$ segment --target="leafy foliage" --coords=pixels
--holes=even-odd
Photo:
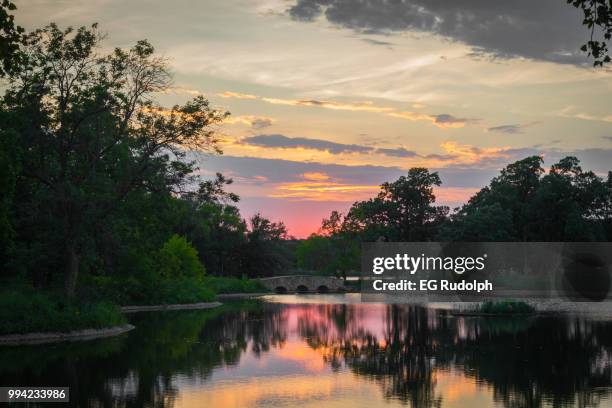
[[[0,77],[1,77],[12,71],[17,63],[18,53],[24,31],[24,29],[14,23],[14,16],[9,13],[16,9],[15,4],[9,0],[0,0]]]
[[[520,314],[529,314],[535,312],[535,308],[527,303],[521,301],[506,300],[502,301],[487,301],[480,304],[478,306],[474,311],[478,313],[489,314],[501,314],[505,315]]]
[[[44,294],[30,291],[8,291],[0,294],[0,334],[15,333],[46,332],[62,332],[90,328],[102,328],[125,324],[126,322],[118,307],[107,302],[82,303],[66,302],[58,298],[51,297]]]
[[[206,277],[204,280],[205,285],[216,293],[220,294],[243,293],[263,293],[268,291],[259,281],[250,279],[241,279],[230,277]]]
[[[567,0],[567,3],[572,5],[582,11],[584,16],[583,24],[590,29],[591,34],[590,38],[581,48],[582,51],[593,57],[594,61],[594,66],[601,66],[612,61],[609,54],[608,43],[612,36],[612,2],[609,0]],[[595,36],[601,34],[601,39]]]
[[[456,241],[605,241],[611,238],[612,206],[612,175],[605,180],[590,171],[583,171],[575,157],[565,157],[552,166],[548,174],[544,175],[541,157],[533,156],[511,164],[502,170],[500,175],[492,180],[489,186],[482,189],[454,214],[441,230],[440,239]]]
[[[203,266],[199,259],[197,250],[184,238],[175,234],[163,245],[159,252],[158,259],[158,266],[159,272],[163,278],[170,279],[176,279],[184,277],[199,279],[203,278],[205,271]]]

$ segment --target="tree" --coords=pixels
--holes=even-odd
[[[437,173],[430,173],[426,168],[411,168],[406,176],[402,176],[394,182],[381,184],[381,190],[376,198],[356,203],[352,206],[344,221],[346,230],[361,234],[368,240],[376,240],[380,237],[393,241],[425,241],[433,239],[436,230],[445,218],[448,212],[448,208],[443,206],[435,206],[435,196],[432,188],[440,185],[441,181]]]
[[[23,189],[17,193],[36,202],[36,208],[23,208],[20,216],[25,224],[34,225],[41,223],[60,238],[51,246],[61,249],[66,296],[74,296],[82,258],[97,232],[129,197],[135,191],[168,191],[179,193],[191,179],[194,164],[184,161],[186,149],[217,151],[213,125],[221,122],[228,113],[212,109],[207,100],[199,97],[181,106],[165,109],[149,100],[152,93],[165,91],[171,82],[166,60],[155,56],[153,47],[146,41],[140,41],[129,50],[116,49],[106,56],[98,53],[102,38],[96,27],[62,30],[53,24],[26,35],[20,55],[20,69],[10,73],[11,85],[2,101],[1,110],[10,117],[5,127],[19,134],[18,147],[27,153],[23,158],[18,184]]]
[[[612,1],[608,0],[567,0],[567,3],[582,10],[584,17],[582,24],[586,26],[590,29],[590,38],[581,48],[582,52],[587,52],[594,60],[594,66],[602,66],[606,63],[612,62],[609,53],[608,42],[612,37]],[[601,35],[601,38],[596,38],[597,35]]]
[[[501,174],[493,179],[489,185],[478,192],[468,202],[452,215],[441,231],[439,240],[462,241],[605,241],[610,239],[610,224],[612,219],[610,182],[603,180],[592,171],[583,171],[577,158],[573,157],[565,157],[551,167],[549,173],[544,175],[541,157],[533,156],[513,163],[502,169]]]
[[[239,210],[234,204],[239,201],[239,196],[226,190],[234,181],[217,173],[215,179],[205,181],[200,184],[197,190],[181,195],[181,199],[188,204],[188,209],[177,220],[180,232],[189,238],[199,251],[202,260],[211,274],[238,276],[242,273],[241,263],[237,255],[243,247],[246,241],[246,223],[242,218]]]
[[[360,249],[360,240],[363,230],[356,232],[353,225],[349,225],[346,216],[333,210],[328,219],[323,219],[321,227],[318,234],[313,234],[299,244],[296,249],[296,259],[298,267],[322,272],[328,275],[335,275],[346,280],[347,272],[359,269]]]
[[[504,242],[516,240],[516,232],[512,220],[512,213],[507,209],[503,209],[499,202],[479,207],[466,207],[450,217],[450,221],[445,224],[441,230],[440,239],[444,241],[475,242],[479,241],[486,242]]]
[[[182,277],[195,278],[203,278],[205,269],[199,259],[198,252],[185,238],[175,234],[163,245],[158,254],[159,272],[164,278],[178,278]]]
[[[601,211],[599,207],[603,202],[603,197],[606,193],[605,182],[591,171],[583,171],[577,158],[570,156],[562,159],[552,166],[548,174],[542,178],[540,185],[532,201],[526,204],[529,218],[527,239],[543,241],[592,241],[605,240],[605,233],[601,220],[597,216]]]
[[[273,222],[258,213],[252,216],[249,221],[250,227],[246,235],[247,240],[241,252],[241,259],[245,274],[250,274],[250,276],[268,276],[276,272],[289,267],[291,263],[291,254],[286,245],[288,236],[286,226],[281,222]]]
[[[0,77],[4,76],[11,72],[15,67],[18,61],[17,62],[18,53],[24,31],[22,27],[15,25],[14,20],[14,16],[9,13],[17,8],[14,3],[8,0],[0,0]]]

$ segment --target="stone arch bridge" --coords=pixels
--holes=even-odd
[[[276,293],[323,293],[346,292],[347,290],[342,279],[334,277],[322,276],[300,275],[292,275],[288,276],[278,276],[258,279],[267,289]]]

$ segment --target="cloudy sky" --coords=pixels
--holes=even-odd
[[[412,166],[424,166],[439,172],[444,184],[437,192],[439,201],[455,207],[484,185],[505,164],[532,154],[543,155],[547,166],[567,154],[577,155],[586,167],[604,175],[612,166],[612,71],[593,68],[578,49],[589,35],[580,24],[580,13],[562,0],[452,0],[243,0],[200,1],[196,0],[16,0],[18,22],[30,30],[52,21],[64,26],[99,22],[108,47],[128,47],[139,39],[148,38],[169,61],[176,79],[172,91],[157,96],[164,105],[172,105],[201,94],[233,114],[221,129],[223,156],[196,155],[204,176],[220,171],[234,178],[233,190],[242,196],[241,208],[246,215],[259,211],[276,220],[284,220],[293,235],[302,237],[314,232],[331,209],[345,211],[353,201],[374,195],[380,183],[396,179]]]

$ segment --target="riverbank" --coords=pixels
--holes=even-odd
[[[236,299],[250,299],[273,294],[273,292],[258,292],[254,293],[229,293],[221,294],[217,295],[217,299],[221,300],[225,299],[229,300]]]
[[[79,330],[73,330],[65,332],[37,332],[8,334],[0,335],[0,346],[32,345],[59,342],[72,341],[82,341],[114,336],[123,334],[135,329],[135,325],[127,324],[95,329],[91,328]],[[133,313],[155,311],[187,310],[194,310],[209,309],[221,306],[222,302],[202,302],[190,304],[171,304],[136,306],[124,306],[119,309],[124,314]]]
[[[190,310],[207,309],[217,307],[222,305],[222,303],[216,301],[214,302],[203,302],[187,304],[172,304],[150,305],[123,306],[120,308],[122,313],[131,313],[142,312],[155,311],[178,310]]]
[[[99,338],[115,336],[126,333],[136,328],[128,323],[124,325],[98,329],[88,329],[65,332],[56,332],[34,333],[16,334],[0,335],[0,346],[32,345],[68,341],[81,341]]]

